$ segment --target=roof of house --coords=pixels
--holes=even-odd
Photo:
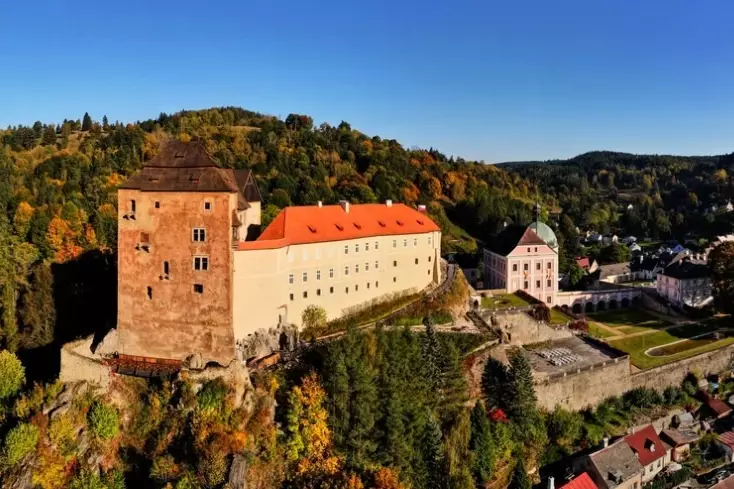
[[[734,449],[734,432],[730,431],[726,432],[725,432],[718,435],[718,440],[722,443]]]
[[[666,450],[663,443],[652,425],[648,425],[638,431],[629,435],[624,438],[626,442],[636,455],[640,463],[645,466],[665,456]]]
[[[693,260],[688,258],[676,259],[666,267],[661,273],[666,276],[681,279],[689,279],[704,278],[710,276],[710,268],[704,262]]]
[[[690,430],[684,430],[668,429],[661,432],[660,436],[662,440],[668,442],[675,447],[692,443],[700,439],[701,437],[696,431]]]
[[[599,266],[600,274],[600,280],[611,276],[615,276],[620,275],[629,274],[631,270],[630,262],[622,262],[613,264],[601,265]]]
[[[712,486],[710,489],[734,489],[734,475],[732,475]]]
[[[239,242],[238,250],[242,250],[279,248],[290,245],[326,242],[381,236],[428,233],[441,230],[426,214],[403,204],[351,204],[348,212],[340,205],[285,207],[255,241]]]
[[[589,475],[584,471],[583,473],[569,481],[569,482],[559,487],[559,489],[598,489],[598,488]]]
[[[620,484],[613,479],[613,474],[618,474],[620,481],[626,481],[642,470],[642,466],[633,451],[623,438],[606,447],[588,456],[596,468],[601,477],[603,477],[607,485],[610,489]]]
[[[546,245],[547,243],[540,238],[529,226],[511,225],[502,230],[499,234],[492,239],[489,244],[489,249],[494,252],[500,255],[505,256],[514,250],[517,246],[526,245]]]
[[[260,193],[250,170],[237,170],[220,168],[201,143],[197,141],[188,142],[170,141],[161,149],[160,153],[144,164],[143,169],[123,183],[119,188],[146,191],[225,192],[229,193],[236,192],[241,196],[237,205],[241,210],[248,207],[247,202],[258,202],[262,200]]]
[[[575,261],[578,266],[583,269],[588,269],[590,266],[590,259],[587,257],[577,257],[576,256]]]
[[[705,405],[718,416],[722,416],[727,414],[733,410],[728,404],[721,400],[713,397],[705,393],[703,397]]]

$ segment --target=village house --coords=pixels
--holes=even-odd
[[[642,468],[642,482],[643,484],[651,480],[667,466],[670,462],[670,447],[665,445],[658,435],[653,425],[648,425],[643,428],[625,437],[624,439],[636,456]]]
[[[672,447],[671,452],[671,460],[675,462],[684,462],[690,455],[690,448],[691,444],[697,442],[701,437],[695,430],[689,429],[669,429],[661,432],[660,437],[663,441]]]
[[[302,312],[310,305],[323,307],[329,319],[337,318],[353,308],[439,283],[441,230],[423,211],[390,201],[380,204],[353,205],[349,203],[287,207],[260,233],[262,199],[251,171],[220,168],[199,142],[172,142],[118,189],[118,314],[119,352],[126,355],[181,360],[198,353],[204,362],[215,361],[224,364],[242,356],[244,346],[256,333],[271,334],[284,325],[300,326]]]
[[[591,478],[587,472],[583,472],[565,484],[559,487],[558,489],[599,489]]]
[[[584,456],[575,462],[575,469],[577,473],[586,472],[594,482],[599,489],[642,489],[643,466],[623,437],[615,442],[593,453]]]
[[[734,432],[728,431],[718,435],[716,441],[717,446],[719,446],[724,453],[728,463],[734,462]]]
[[[710,270],[705,261],[693,259],[686,254],[681,253],[657,275],[656,290],[660,296],[679,307],[686,306],[697,308],[705,306],[713,302]]]

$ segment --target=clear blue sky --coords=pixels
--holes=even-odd
[[[492,162],[566,157],[596,149],[675,154],[714,154],[734,151],[734,3],[730,0],[540,0],[304,1],[245,0],[92,2],[43,0],[3,2],[0,20],[0,127],[81,117],[86,110],[98,121],[106,113],[111,120],[132,121],[179,110],[231,104],[284,117],[291,112],[311,114],[316,123],[347,121],[367,134],[397,139],[408,146],[435,147],[446,153]]]

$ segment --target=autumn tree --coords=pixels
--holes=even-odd
[[[327,323],[327,313],[323,307],[315,305],[309,305],[302,311],[302,334],[307,339],[315,339],[324,334]]]
[[[716,246],[709,255],[708,262],[712,272],[712,285],[715,304],[718,309],[722,311],[730,314],[734,313],[734,242],[725,242]]]

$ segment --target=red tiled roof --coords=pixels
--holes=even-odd
[[[279,248],[290,245],[335,241],[389,235],[418,234],[441,230],[427,215],[403,204],[354,204],[349,206],[349,212],[345,211],[341,205],[288,207],[282,210],[256,241],[239,242],[238,250],[267,249]]]
[[[559,489],[599,489],[587,473],[585,472],[570,481],[566,484],[560,487]]]
[[[707,394],[704,394],[704,399],[706,406],[714,412],[718,416],[722,416],[732,411],[732,408],[728,404],[723,401],[719,399],[714,398]]]
[[[725,444],[734,449],[734,432],[730,431],[726,432],[725,432],[718,435],[718,439],[721,443]]]
[[[625,437],[626,442],[637,456],[640,463],[645,466],[661,458],[665,455],[666,450],[655,429],[652,425],[649,425],[636,432]]]
[[[729,477],[711,487],[711,489],[734,489],[734,476],[729,476]]]
[[[586,269],[590,267],[590,262],[588,257],[577,257],[575,260],[577,265],[582,269]]]

